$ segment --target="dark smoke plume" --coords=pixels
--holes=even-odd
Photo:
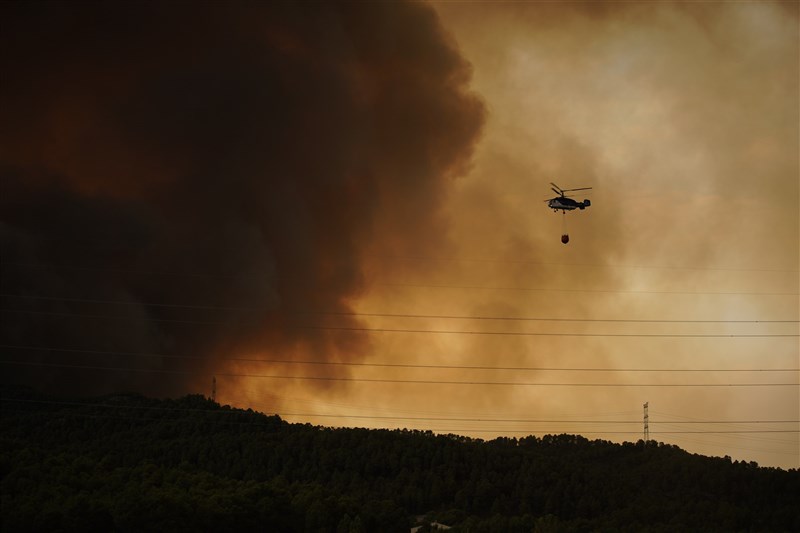
[[[128,388],[156,394],[179,393],[225,367],[225,358],[255,353],[331,360],[363,358],[369,342],[362,334],[297,328],[321,322],[318,312],[346,313],[364,288],[363,272],[367,254],[417,252],[442,244],[446,222],[439,211],[451,178],[464,171],[483,120],[483,104],[467,90],[470,71],[428,6],[407,2],[359,3],[299,2],[3,3],[0,128],[3,371],[8,380],[54,390],[97,392]],[[357,326],[352,317],[336,323]]]

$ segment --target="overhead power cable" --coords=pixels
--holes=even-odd
[[[307,313],[311,314],[318,314],[342,316],[386,318],[460,320],[495,321],[531,321],[554,322],[590,322],[613,323],[752,323],[756,324],[763,323],[800,323],[800,320],[744,320],[726,319],[708,320],[686,319],[605,319],[583,318],[537,317],[511,316],[480,316],[458,315],[440,315],[375,313],[348,313],[341,312],[337,313]]]
[[[766,291],[666,291],[610,289],[589,289],[546,287],[526,287],[436,284],[393,283],[379,282],[371,282],[376,285],[414,288],[434,288],[472,290],[531,291],[555,292],[644,294],[706,295],[765,296],[798,296],[798,292]],[[148,271],[127,268],[109,267],[101,267],[85,265],[69,265],[45,263],[29,263],[6,261],[1,264],[27,268],[120,272],[146,275],[150,277],[155,276],[209,278],[247,278],[257,276],[257,274],[214,274],[182,271],[182,272]],[[794,273],[798,270],[770,269],[708,269],[673,267],[663,267],[664,269],[695,270],[750,271],[759,272]],[[537,264],[559,266],[590,266],[571,264],[561,265],[554,263],[533,263]],[[621,268],[638,268],[657,269],[662,267],[627,266],[617,266]],[[606,268],[611,265],[601,265]]]
[[[657,270],[711,272],[746,272],[797,273],[798,269],[743,268],[721,267],[700,267],[661,265],[634,265],[591,263],[563,263],[529,260],[516,260],[502,259],[454,257],[446,258],[425,257],[380,257],[394,264],[405,262],[464,263],[524,265],[539,266],[614,269]],[[239,274],[212,274],[193,272],[146,271],[141,269],[124,268],[90,265],[64,264],[37,262],[4,261],[3,265],[11,265],[26,268],[39,268],[112,271],[171,276],[192,276],[218,278],[229,277],[252,277],[264,275],[262,273],[245,275]]]
[[[127,268],[95,266],[91,265],[73,265],[49,263],[32,263],[9,261],[2,261],[2,267],[7,265],[25,268],[40,269],[69,270],[89,271],[112,272],[116,272],[147,275],[148,276],[155,276],[178,277],[185,278],[190,277],[219,279],[232,278],[236,279],[249,278],[259,278],[262,274],[250,274],[234,273],[230,274],[210,273],[202,273],[187,271],[175,272],[146,270]]]
[[[623,424],[642,425],[642,420],[568,420],[534,419],[490,418],[485,417],[475,418],[431,417],[403,416],[334,414],[306,413],[275,413],[284,416],[339,418],[395,420],[434,421],[477,422],[529,423],[588,424],[602,425],[607,424]],[[752,420],[748,421],[726,421],[680,422],[686,424],[799,424],[800,420]],[[661,422],[650,422],[656,427]]]
[[[682,334],[600,333],[550,332],[523,332],[501,331],[407,329],[395,328],[381,328],[311,325],[294,324],[287,326],[294,329],[338,331],[389,333],[446,334],[511,336],[539,336],[562,337],[636,337],[689,338],[743,338],[752,337],[756,338],[799,337],[798,333],[788,334],[765,333],[749,334]],[[0,312],[14,314],[26,314],[107,320],[119,320],[207,325],[222,324],[224,321],[194,320],[159,318],[141,316],[98,315],[75,313],[9,309],[3,308]]]
[[[205,325],[213,325],[225,323],[223,321],[217,320],[192,320],[180,319],[158,318],[146,316],[141,316],[97,315],[66,312],[56,312],[33,310],[10,309],[2,308],[0,313],[18,314],[63,317],[109,320],[118,320],[140,322],[175,323]]]
[[[552,428],[502,429],[466,428],[423,428],[402,428],[404,430],[459,435],[481,433],[486,433],[500,435],[521,435],[525,436],[546,435],[641,435],[641,431],[556,429]],[[699,434],[744,434],[767,433],[798,433],[798,430],[756,430],[734,431],[710,431],[653,431],[650,435]],[[134,415],[120,415],[62,411],[59,415],[104,419],[150,420],[155,421],[161,421],[164,419],[151,416]],[[221,421],[217,423],[257,426],[265,423],[258,421],[226,420]],[[361,429],[396,430],[401,428],[388,428],[384,426],[357,426]],[[31,411],[22,411],[18,409],[4,409],[30,415]],[[224,412],[220,411],[205,411],[211,414]],[[347,428],[354,426],[327,426]],[[123,406],[114,406],[118,408]]]
[[[794,292],[764,292],[754,291],[748,292],[726,291],[668,291],[646,290],[596,289],[587,289],[544,287],[495,286],[477,285],[428,284],[408,283],[377,283],[375,285],[406,288],[443,289],[505,291],[526,292],[553,292],[588,293],[635,294],[685,295],[703,295],[748,296],[798,296],[800,293]]]
[[[540,386],[565,387],[750,387],[773,386],[796,386],[800,384],[787,382],[783,383],[656,383],[564,383],[540,382],[471,381],[427,380],[360,378],[352,378],[321,376],[300,376],[248,374],[247,375],[219,373],[220,376],[237,376],[268,379],[313,380],[353,382],[413,384],[452,385]]]
[[[265,312],[271,309],[263,307],[229,306],[200,305],[194,304],[156,303],[143,302],[128,300],[117,300],[95,299],[55,296],[31,295],[27,295],[3,293],[0,297],[35,300],[69,302],[99,304],[133,306],[158,307],[184,309],[218,310],[225,311],[238,311]]]
[[[292,326],[299,329],[364,332],[393,333],[439,334],[482,335],[513,336],[537,336],[560,337],[652,337],[675,338],[740,338],[799,337],[799,333],[785,334],[764,333],[758,334],[656,334],[626,333],[589,333],[561,332],[517,332],[503,331],[447,330],[411,329],[391,328],[349,327],[308,325]]]
[[[213,372],[217,377],[242,377],[266,379],[328,381],[343,382],[416,384],[447,385],[517,386],[548,387],[700,387],[770,387],[799,386],[800,383],[783,382],[775,383],[571,383],[499,381],[471,381],[425,380],[339,377],[331,376],[275,375],[243,373]],[[90,370],[156,373],[182,375],[210,374],[210,370],[181,370],[115,367],[110,367],[91,365],[74,365],[58,363],[48,363],[24,361],[0,360],[0,364]]]
[[[511,435],[560,434],[569,434],[573,431],[536,428],[507,430],[503,429],[461,428],[413,428],[420,431],[431,431],[435,433],[453,433],[457,434],[484,433]],[[751,431],[668,431],[650,432],[651,436],[656,435],[695,434],[738,434],[761,433],[800,433],[799,430],[755,430]],[[641,435],[642,431],[613,431],[601,430],[585,431],[581,430],[579,434],[586,435],[610,435],[614,434]],[[381,426],[367,426],[363,429],[388,429]]]
[[[472,418],[387,416],[304,413],[274,413],[282,418],[287,417],[337,418],[354,419],[433,421],[434,422],[496,422],[568,424],[590,424],[594,425],[611,424],[641,424],[641,421],[624,420],[620,421],[527,419]],[[68,407],[80,407],[155,411],[170,412],[195,412],[211,414],[234,415],[242,414],[240,410],[226,409],[208,409],[142,405],[111,404],[88,401],[83,402],[77,401],[14,398],[2,397],[1,402],[70,406]],[[652,431],[659,434],[702,433],[720,434],[727,433],[735,434],[744,433],[798,433],[800,430],[774,429],[743,429],[739,430],[724,429],[720,430],[692,430]],[[696,422],[702,424],[773,424],[800,423],[800,420],[751,420],[749,421],[710,421]],[[538,433],[543,431],[539,428],[528,430],[516,430],[504,428],[492,429],[475,428],[460,430],[466,432],[476,432],[480,431],[493,432],[517,433],[531,431]],[[639,431],[599,431],[580,431],[584,433],[624,433],[639,434]],[[695,422],[683,422],[691,424]]]
[[[420,364],[328,361],[268,359],[241,357],[219,357],[214,360],[274,364],[336,366],[391,368],[426,369],[483,370],[518,371],[567,371],[590,372],[656,372],[660,373],[669,372],[798,372],[800,368],[762,368],[752,369],[730,368],[699,368],[695,369],[679,368],[612,368],[578,367],[522,366],[488,366]],[[131,357],[197,360],[208,360],[200,356],[178,355],[121,351],[79,349],[75,348],[59,348],[53,347],[0,344],[0,348],[29,351],[71,353],[82,355],[109,355]]]
[[[290,315],[332,316],[351,317],[390,318],[438,320],[510,321],[567,322],[631,323],[701,323],[757,324],[800,323],[799,319],[639,319],[597,318],[541,317],[517,316],[503,316],[436,314],[361,312],[344,312],[340,311],[275,309],[263,307],[202,305],[192,304],[160,303],[116,300],[93,299],[53,296],[25,295],[2,293],[0,297],[52,301],[115,305],[227,311],[258,312],[267,312],[274,311]],[[21,312],[38,312],[38,310],[18,310]],[[6,309],[12,313],[17,310]]]
[[[454,417],[438,417],[367,415],[337,414],[307,413],[276,413],[280,416],[293,416],[339,418],[372,419],[430,421],[481,422],[551,423],[609,424],[629,424],[640,425],[642,420],[597,420],[501,418],[483,417],[476,418]],[[241,411],[233,409],[222,409],[212,410],[208,409],[142,405],[111,404],[92,401],[75,401],[44,399],[14,398],[1,397],[0,401],[18,403],[54,405],[61,405],[75,407],[98,407],[115,409],[119,408],[161,411],[190,412],[203,412],[229,414],[241,414]],[[687,424],[775,424],[800,423],[800,420],[707,420],[697,421],[669,422]]]
[[[485,428],[413,428],[419,430],[441,433],[446,432],[462,434],[475,433],[488,433],[506,435],[563,434],[579,433],[583,435],[596,435],[627,434],[642,435],[641,430],[588,430],[545,428],[531,428],[519,429],[497,428],[493,429]],[[697,434],[793,434],[800,433],[800,430],[676,430],[674,431],[651,431],[650,435]],[[388,429],[383,426],[366,426],[365,429]]]
[[[54,296],[32,295],[25,295],[2,293],[0,297],[40,300],[100,304],[209,310],[263,312],[278,311],[283,314],[298,315],[353,317],[453,320],[497,321],[577,322],[624,323],[692,323],[770,324],[777,323],[800,323],[800,320],[768,319],[648,319],[588,318],[503,316],[436,314],[396,313],[364,312],[320,311],[282,309],[278,310],[262,307],[201,305],[191,304],[159,303],[132,301],[95,299]]]
[[[408,256],[402,257],[387,257],[377,256],[392,263],[403,262],[451,262],[474,263],[505,264],[569,267],[587,267],[659,270],[704,271],[749,272],[756,272],[797,273],[797,269],[739,268],[723,267],[701,267],[654,265],[635,265],[588,263],[562,263],[520,259],[518,260],[483,258],[451,257]]]

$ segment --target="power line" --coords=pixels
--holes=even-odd
[[[482,417],[478,418],[448,417],[389,416],[381,415],[326,414],[318,413],[276,413],[280,416],[294,416],[340,418],[431,421],[484,422],[546,423],[614,424],[640,424],[640,421],[630,420],[584,420],[566,419],[562,420],[554,419],[522,419]],[[74,401],[43,399],[11,398],[2,397],[0,400],[9,402],[88,407],[119,408],[184,412],[203,412],[233,414],[241,414],[239,410],[225,409],[212,410],[206,409],[161,406],[133,405],[99,403],[88,401]],[[706,420],[704,421],[685,421],[679,423],[688,424],[775,424],[800,423],[800,420]]]
[[[226,311],[270,311],[271,309],[264,307],[222,306],[203,305],[191,304],[156,303],[133,301],[77,298],[56,296],[28,295],[1,293],[0,297],[16,298],[38,300],[53,301],[76,302],[81,303],[104,304],[152,307],[159,307],[185,309],[219,310]]]
[[[797,273],[798,269],[775,269],[751,268],[705,267],[664,266],[648,265],[631,265],[588,263],[562,263],[527,260],[517,260],[482,258],[451,257],[451,258],[423,256],[389,257],[377,256],[392,263],[401,262],[457,262],[480,263],[537,265],[542,266],[619,268],[655,270],[723,271],[736,272],[776,272]]]
[[[494,429],[478,428],[413,428],[419,430],[437,432],[470,433],[515,434],[527,435],[540,434],[568,434],[574,431],[577,435],[578,430],[572,429],[547,429],[539,428],[517,429],[498,428]],[[723,430],[719,431],[713,430],[687,430],[683,431],[650,431],[651,435],[697,434],[725,434],[800,433],[800,430],[749,430],[735,431]],[[641,435],[641,430],[580,430],[580,434],[586,435],[593,434],[607,435],[616,434],[632,434]],[[389,429],[382,426],[367,426],[363,429]]]
[[[347,327],[299,325],[291,327],[299,329],[364,332],[395,333],[436,334],[485,335],[508,336],[545,336],[568,337],[651,337],[674,338],[741,338],[798,337],[800,334],[674,334],[628,334],[604,333],[542,332],[519,332],[444,330],[409,329],[387,328]]]
[[[522,435],[545,434],[568,434],[566,430],[526,429],[513,430],[501,429],[459,428],[430,428],[418,429],[416,430],[429,431],[440,433],[448,432],[457,433],[482,433]],[[650,435],[698,434],[737,434],[760,433],[800,433],[800,430],[756,430],[752,431],[680,431],[658,432],[652,431]],[[641,435],[641,431],[609,431],[598,430],[594,431],[580,431],[581,434],[589,435],[634,434]],[[381,426],[368,426],[363,429],[388,429]]]
[[[105,419],[136,420],[163,421],[163,418],[159,418],[152,416],[136,416],[113,414],[103,414],[79,412],[71,412],[59,411],[59,416],[70,416],[86,418]],[[225,420],[211,420],[205,419],[203,423],[213,423],[229,425],[232,424],[250,426],[273,426],[263,421]],[[39,413],[29,409],[11,408],[4,406],[3,411],[13,411],[19,413],[23,413],[27,416],[35,415]],[[206,410],[205,413],[221,413],[226,411],[220,410]],[[128,406],[114,406],[118,408],[123,408]],[[239,414],[235,411],[229,411],[232,413]]]
[[[681,443],[688,443],[699,445],[701,450],[710,449],[712,452],[705,452],[715,455],[719,454],[719,449],[722,448],[726,450],[736,450],[746,452],[752,452],[770,455],[775,455],[786,456],[794,458],[798,458],[798,451],[792,451],[788,452],[774,449],[774,445],[771,449],[738,446],[730,443],[730,437],[724,436],[721,438],[727,439],[721,442],[717,441],[700,440],[692,437],[674,436],[672,439]],[[744,435],[741,440],[753,438]],[[797,441],[793,440],[788,442],[796,445]],[[765,441],[769,443],[775,443],[775,441]],[[686,444],[681,444],[686,448]],[[732,442],[738,442],[738,439]],[[693,447],[697,450],[697,446]]]
[[[588,383],[548,383],[524,382],[474,381],[424,380],[385,379],[371,378],[350,378],[323,376],[289,376],[285,375],[235,374],[228,374],[222,373],[217,375],[237,377],[246,377],[270,379],[312,380],[381,383],[416,384],[453,385],[539,386],[572,387],[749,387],[772,386],[799,386],[800,383],[736,383],[732,384],[708,383],[679,384],[675,383]]]
[[[628,290],[576,289],[545,287],[540,288],[536,287],[500,286],[468,285],[426,284],[391,283],[375,283],[379,285],[393,287],[401,287],[433,289],[486,290],[527,292],[559,292],[584,293],[641,294],[684,295],[715,295],[738,296],[798,296],[800,293],[794,292],[731,292],[721,291],[717,292],[685,291]]]
[[[287,360],[237,357],[219,357],[214,360],[276,364],[366,367],[391,368],[429,369],[478,370],[525,371],[568,371],[591,372],[743,372],[800,372],[800,368],[750,369],[708,368],[695,369],[643,368],[591,368],[569,367],[502,366],[442,365],[399,363],[351,362],[337,361]],[[114,355],[132,357],[201,360],[209,360],[201,356],[177,355],[153,353],[101,350],[91,350],[72,348],[64,348],[0,344],[0,348],[15,349],[33,351],[74,353],[85,355]]]
[[[384,426],[357,426],[362,429],[396,431],[400,430],[438,433],[443,434],[464,434],[485,433],[505,435],[521,435],[525,436],[546,435],[622,435],[639,434],[639,431],[602,430],[585,430],[565,429],[547,429],[539,428],[517,429],[451,428],[407,428],[388,428]],[[659,435],[690,434],[738,434],[761,433],[798,433],[798,430],[750,430],[748,431],[686,431],[652,432]],[[59,416],[74,416],[90,418],[101,418],[160,421],[164,419],[150,416],[105,415],[76,412],[66,412],[60,411]],[[264,422],[257,421],[225,420],[216,423],[248,425],[264,425]],[[30,415],[32,411],[3,408],[9,410]],[[220,410],[207,410],[206,413],[221,413],[226,411]],[[763,452],[767,453],[777,453],[787,455],[796,455],[779,452]],[[354,426],[327,426],[334,427],[349,428]],[[129,406],[112,406],[118,408]],[[237,411],[230,412],[238,415]],[[85,405],[91,407],[91,403]],[[207,420],[204,422],[215,422]]]
[[[252,385],[244,383],[238,383],[237,388],[243,387],[249,391],[248,396],[262,398],[262,403],[265,396],[277,400],[317,406],[322,405],[327,409],[333,408],[335,412],[342,412],[341,409],[355,409],[362,412],[366,409],[367,413],[386,414],[417,415],[421,416],[470,417],[478,416],[488,418],[497,418],[507,416],[505,411],[498,413],[476,413],[472,410],[464,413],[441,412],[413,409],[389,409],[371,405],[367,406],[318,401],[318,399],[298,398],[289,398],[267,393]],[[735,448],[729,443],[735,438],[737,443],[741,440],[756,440],[770,444],[782,446],[786,444],[791,444],[796,448],[796,440],[776,440],[775,436],[752,434],[748,435],[720,435],[719,438],[725,441],[715,443],[717,449],[721,446],[728,448]],[[629,410],[599,413],[561,414],[557,415],[577,419],[584,417],[594,417],[601,425],[605,418],[621,415],[626,418],[638,415],[640,411]],[[689,440],[691,436],[674,436],[675,439]],[[749,449],[750,451],[773,453],[769,450],[761,450]],[[797,452],[785,454],[781,452],[775,452],[783,455],[796,456]],[[504,430],[500,429],[494,433],[502,434]],[[387,422],[383,427],[391,426]],[[796,439],[798,435],[791,435]]]
[[[294,324],[286,326],[295,329],[338,331],[392,333],[410,333],[511,336],[547,336],[570,337],[636,337],[687,338],[757,338],[798,337],[800,334],[695,334],[632,334],[596,333],[546,332],[514,332],[492,331],[437,330],[415,329],[383,328],[331,326]],[[158,318],[139,316],[120,316],[98,315],[76,313],[7,309],[0,309],[1,313],[24,314],[108,320],[122,320],[206,325],[223,324],[223,321],[210,321]]]
[[[799,296],[798,292],[766,292],[754,291],[748,292],[730,291],[671,291],[625,290],[571,289],[547,287],[540,288],[468,285],[387,283],[373,282],[374,285],[401,287],[436,288],[474,290],[538,291],[549,292],[608,293],[653,294],[702,295],[772,296]],[[246,278],[259,277],[259,274],[212,274],[181,271],[183,272],[146,271],[134,269],[102,267],[79,265],[63,265],[48,263],[29,263],[4,261],[2,265],[10,265],[27,268],[102,271],[142,274],[149,276],[215,278]],[[663,267],[627,266],[617,265],[618,268],[630,268],[678,270],[692,270],[701,271],[705,270],[724,271],[794,273],[798,270],[768,269],[710,269],[675,267]],[[589,265],[548,263],[528,263],[556,266],[591,266]],[[609,267],[615,265],[600,265],[604,267]]]
[[[482,422],[546,423],[559,424],[639,424],[639,421],[558,420],[469,418],[437,417],[374,416],[368,415],[349,415],[306,413],[274,413],[282,418],[286,417],[339,418],[351,419],[404,420],[442,422]],[[167,412],[199,412],[212,414],[239,415],[243,411],[228,409],[208,409],[137,405],[113,404],[57,400],[3,398],[2,402],[56,405],[80,407],[158,411]],[[724,429],[722,430],[690,430],[658,431],[652,432],[658,434],[740,434],[763,433],[800,433],[800,430],[774,429],[755,430],[751,429],[737,430]],[[502,428],[491,429],[473,428],[471,429],[439,429],[431,431],[490,432],[497,432],[517,434],[522,433],[541,433],[545,431],[540,428],[521,430]],[[695,423],[710,424],[731,424],[735,423],[764,424],[799,423],[799,420],[772,420],[756,421],[704,421]],[[639,431],[598,430],[594,431],[580,431],[586,434],[635,434]],[[384,429],[383,425],[373,429]],[[554,429],[550,431],[567,431]],[[260,413],[266,416],[271,416],[266,413]]]
[[[394,264],[401,262],[434,262],[494,264],[525,265],[560,267],[569,267],[615,269],[666,270],[714,272],[760,272],[783,273],[798,273],[797,269],[734,268],[726,267],[697,267],[675,266],[643,265],[604,264],[596,263],[562,263],[527,260],[518,260],[475,258],[438,258],[417,256],[419,257],[396,257],[392,258],[380,257]],[[237,274],[226,275],[222,274],[198,274],[191,272],[172,272],[146,271],[139,269],[107,267],[88,265],[73,265],[37,262],[36,263],[12,261],[4,261],[3,264],[29,268],[44,268],[113,271],[137,273],[152,275],[179,276],[220,277],[253,277],[262,275],[258,274],[245,275]]]
[[[48,263],[29,263],[9,261],[3,261],[2,266],[8,265],[26,268],[43,269],[70,270],[101,271],[140,274],[151,276],[179,277],[216,278],[260,278],[263,274],[249,274],[235,273],[237,274],[201,273],[184,271],[180,272],[152,271],[138,269],[111,267],[104,267],[81,265],[71,265]]]
[[[253,362],[277,364],[320,365],[343,366],[430,369],[481,370],[524,371],[568,371],[591,372],[722,372],[793,372],[800,371],[800,368],[754,369],[705,368],[701,369],[674,369],[662,368],[652,369],[636,368],[591,368],[569,367],[515,367],[493,366],[447,365],[408,364],[400,363],[371,363],[324,361],[302,361],[237,358],[230,358],[230,360],[245,362]]]
[[[673,414],[660,411],[653,411],[654,414],[664,417],[669,417],[681,419],[681,420],[662,421],[662,423],[703,423],[707,420],[697,418],[680,415]]]
[[[0,397],[0,401],[6,402],[54,405],[60,405],[78,407],[97,407],[118,409],[122,408],[127,409],[154,410],[176,412],[202,412],[232,414],[241,414],[241,411],[229,409],[215,409],[185,408],[162,406],[152,406],[98,403],[87,401],[83,402],[79,401],[52,400],[21,398],[14,398]]]
[[[322,311],[290,310],[284,309],[278,310],[264,307],[222,306],[187,304],[161,303],[115,300],[93,299],[54,296],[32,295],[25,295],[2,293],[0,297],[99,304],[156,307],[229,311],[238,311],[261,312],[278,311],[284,314],[385,318],[458,320],[495,321],[530,321],[553,322],[588,322],[611,323],[718,323],[747,324],[800,323],[800,320],[762,319],[606,319],[584,318],[507,316],[483,316],[435,314]],[[39,310],[22,310],[4,309],[10,312],[39,313]],[[86,315],[94,318],[96,315]],[[50,313],[44,311],[40,313]]]
[[[752,319],[606,319],[584,318],[507,316],[482,316],[434,314],[323,311],[286,310],[282,308],[281,313],[299,315],[312,315],[358,317],[420,319],[472,320],[483,321],[531,321],[554,322],[590,322],[613,323],[734,323],[739,324],[750,323],[754,324],[781,323],[800,323],[800,320]],[[275,309],[260,307],[224,306],[160,303],[113,300],[91,299],[54,296],[32,295],[25,295],[2,293],[0,297],[5,297],[52,301],[60,301],[86,303],[194,309],[232,311],[275,311]]]
[[[242,373],[213,372],[215,376],[232,377],[242,377],[266,379],[306,380],[348,382],[413,384],[450,385],[514,386],[563,387],[767,387],[800,386],[800,383],[623,383],[565,383],[531,382],[475,381],[422,380],[371,378],[358,378],[327,376],[273,375]],[[73,365],[57,363],[48,363],[21,361],[0,360],[0,364],[61,368],[69,368],[89,370],[139,372],[149,372],[165,374],[186,375],[209,374],[208,370],[178,370],[139,368],[109,367],[90,365]]]
[[[590,322],[613,323],[752,323],[756,324],[763,323],[800,323],[800,320],[758,320],[715,319],[709,320],[687,319],[604,319],[582,318],[538,317],[510,316],[481,316],[432,314],[428,315],[424,314],[376,313],[362,312],[295,312],[299,314],[320,314],[334,316],[342,316],[388,318],[438,319],[445,320],[467,320],[490,321],[531,321],[554,322]]]
[[[62,312],[56,312],[33,310],[26,310],[10,309],[2,308],[0,313],[21,314],[49,316],[111,320],[125,320],[142,322],[179,323],[185,324],[212,325],[224,324],[224,321],[211,321],[159,318],[144,316],[121,316],[97,315]]]
[[[413,428],[401,428],[408,431],[430,431],[438,433],[451,433],[474,434],[478,433],[504,435],[567,434],[567,432],[585,435],[636,435],[638,431],[581,430],[571,429],[539,428],[518,429],[500,428],[493,429],[475,428],[468,429]],[[727,439],[724,443],[692,440],[691,436],[699,434],[712,435],[716,434],[725,439],[737,436],[742,439],[759,439],[767,443],[792,443],[796,441],[776,441],[767,437],[756,437],[762,431],[746,433],[722,433],[711,430],[690,432],[681,430],[669,432],[656,432],[656,434],[671,435],[674,439],[690,442],[698,442],[702,445],[716,447],[723,446],[727,449],[732,449],[786,456],[797,457],[796,451],[788,452],[773,449],[747,448],[732,445]],[[202,411],[210,413],[223,413],[229,415],[236,415],[241,411],[228,409],[210,410],[156,406],[103,405],[74,402],[60,402],[49,400],[18,400],[31,403],[54,403],[75,406],[99,406],[118,409],[122,408],[169,411]],[[148,420],[158,421],[164,419],[152,417],[123,415],[101,415],[94,413],[67,411],[60,411],[60,415],[96,418],[106,418]],[[215,420],[211,418],[203,421],[209,423],[249,425],[262,425],[264,422],[236,420]],[[6,404],[17,400],[2,398],[4,403],[3,412],[12,411],[30,414],[36,411],[14,409]],[[711,421],[705,423],[743,423],[750,422],[777,423],[782,421]],[[385,425],[367,427],[367,429],[377,429],[392,430]],[[606,421],[586,421],[597,424],[607,422]],[[281,416],[294,416],[293,414],[285,413]],[[560,421],[551,420],[552,424]],[[798,433],[790,430],[789,434]],[[774,435],[774,431],[766,435]],[[341,427],[354,427],[346,425]]]
[[[488,418],[484,417],[478,418],[429,417],[369,415],[330,414],[308,413],[275,413],[282,416],[341,418],[366,419],[397,420],[432,421],[484,422],[523,423],[551,423],[568,424],[572,423],[583,424],[641,424],[640,420],[633,421],[629,420],[568,420],[536,419],[510,419]],[[721,421],[681,422],[685,424],[785,424],[789,423],[798,424],[800,420],[767,420],[763,421],[752,420],[748,421]],[[655,426],[661,422],[654,422]]]
[[[27,361],[18,361],[0,360],[0,364],[7,364],[21,366],[50,367],[55,368],[68,368],[88,370],[114,371],[155,373],[173,375],[188,375],[205,374],[209,372],[197,371],[175,370],[165,369],[141,368],[106,367],[90,365],[74,365],[55,363],[47,363]],[[231,377],[246,377],[233,374],[227,374]],[[219,375],[226,375],[224,374],[216,374]]]

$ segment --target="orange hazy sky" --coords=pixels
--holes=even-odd
[[[644,402],[648,402],[650,437],[696,452],[784,467],[800,467],[798,345],[798,4],[741,2],[605,4],[596,8],[568,2],[435,2],[441,23],[472,67],[471,87],[487,106],[486,122],[469,170],[454,181],[443,210],[450,226],[440,251],[387,257],[377,246],[366,273],[366,290],[353,304],[371,338],[365,363],[414,366],[348,366],[347,385],[309,389],[304,381],[250,379],[238,393],[229,393],[220,377],[219,398],[238,398],[242,391],[254,405],[280,412],[288,419],[331,425],[428,428],[485,438],[566,432],[617,441],[641,439]],[[592,208],[563,216],[546,209],[551,180],[564,188],[591,187]],[[559,241],[565,223],[572,240],[565,246]]]

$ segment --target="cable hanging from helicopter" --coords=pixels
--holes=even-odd
[[[548,206],[557,213],[560,209],[562,212],[562,231],[561,242],[566,245],[569,241],[569,235],[566,228],[566,211],[577,209],[583,210],[591,205],[590,199],[585,199],[581,202],[570,197],[567,193],[584,190],[591,190],[591,187],[587,187],[568,189],[563,189],[550,181],[551,189],[560,196],[547,200]]]

